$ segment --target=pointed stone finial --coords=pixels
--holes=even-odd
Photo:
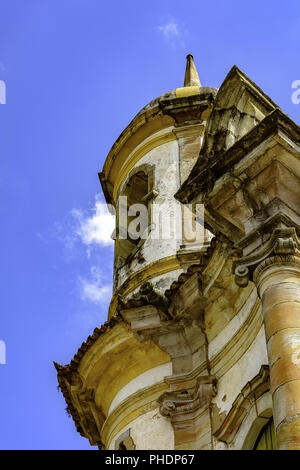
[[[196,67],[195,66],[193,56],[192,54],[188,54],[186,58],[187,59],[185,75],[184,82],[184,87],[193,86],[201,86],[201,84]]]

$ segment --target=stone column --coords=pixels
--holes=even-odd
[[[264,317],[270,372],[270,383],[273,401],[273,413],[278,449],[283,450],[300,450],[300,257],[291,255],[277,255],[267,258],[258,265],[253,274],[253,279],[257,287],[259,295],[262,301],[262,308]]]
[[[273,413],[278,449],[285,450],[300,450],[300,253],[299,249],[300,243],[295,227],[275,228],[269,240],[261,249],[234,262],[234,270],[236,283],[241,286],[246,286],[250,278],[255,284],[262,303],[270,370],[270,384],[273,401]]]

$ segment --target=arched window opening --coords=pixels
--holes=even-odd
[[[268,422],[262,429],[259,434],[255,444],[253,450],[276,450],[277,448],[275,432],[275,431],[273,419],[272,417]]]
[[[148,177],[142,170],[132,176],[129,181],[123,195],[127,197],[127,228],[130,241],[136,246],[138,245],[144,232],[148,225],[148,219],[147,215],[148,207],[146,199],[148,192]],[[139,217],[138,225],[133,224],[134,220]],[[142,206],[140,211],[138,206]],[[137,208],[133,206],[138,205]],[[145,210],[142,209],[143,206]]]
[[[119,268],[128,263],[137,252],[144,242],[148,235],[150,226],[151,217],[149,211],[150,202],[154,193],[151,187],[151,182],[153,182],[153,178],[150,178],[146,171],[140,170],[132,175],[128,181],[119,198],[117,217],[117,230],[116,247],[117,267]]]

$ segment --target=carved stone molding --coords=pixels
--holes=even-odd
[[[82,436],[87,437],[92,445],[97,445],[99,448],[104,449],[104,445],[101,440],[101,430],[106,418],[106,416],[101,408],[96,405],[94,389],[85,387],[82,377],[80,376],[78,372],[71,369],[67,366],[62,366],[56,363],[55,364],[58,374],[59,385],[67,404],[66,410],[67,414],[73,417],[77,430]]]
[[[238,286],[245,287],[248,285],[249,280],[256,280],[258,275],[267,265],[279,263],[282,264],[285,262],[294,263],[299,259],[295,255],[299,253],[300,243],[295,227],[288,227],[284,228],[275,228],[269,240],[264,244],[262,248],[256,251],[248,256],[238,259],[233,262],[233,272],[235,275],[235,281]]]
[[[70,390],[72,397],[72,401],[76,406],[78,413],[78,417],[82,426],[85,435],[89,440],[92,445],[96,445],[100,448],[104,448],[101,438],[101,431],[104,423],[106,419],[106,416],[102,409],[96,405],[95,400],[95,394],[94,389],[82,386],[81,388],[76,388],[72,386]]]
[[[170,391],[163,393],[157,400],[160,404],[160,411],[161,415],[169,419],[174,430],[175,442],[175,449],[206,449],[211,448],[211,403],[212,399],[217,393],[217,381],[214,375],[199,375],[191,372],[186,374],[180,374],[165,378],[165,382],[169,383]]]
[[[142,284],[138,291],[134,294],[127,300],[124,299],[120,296],[118,296],[118,311],[124,311],[130,309],[140,308],[146,306],[151,306],[157,309],[161,312],[163,312],[163,316],[167,319],[170,318],[168,313],[169,301],[161,292],[154,288],[151,282],[146,282]]]
[[[190,125],[202,123],[204,121],[206,121],[211,111],[214,98],[216,94],[216,90],[208,87],[203,87],[204,89],[200,95],[187,96],[179,98],[165,98],[160,101],[160,107],[164,113],[169,115],[175,120],[175,126],[180,128],[185,125],[190,124]]]
[[[180,415],[181,418],[185,416],[188,420],[190,418],[190,414],[202,408],[208,407],[212,398],[217,394],[217,379],[213,376],[203,376],[197,378],[195,387],[184,389],[164,393],[159,399],[160,404],[161,402],[160,413],[164,416],[169,417],[173,422]]]
[[[65,373],[64,377],[70,387],[72,387],[73,390],[79,390],[81,389],[83,385],[83,381],[78,372],[75,372],[71,370],[70,370]]]
[[[297,266],[300,271],[300,258],[299,256],[287,255],[277,255],[265,259],[258,265],[253,274],[253,279],[256,284],[257,282],[264,270],[271,266],[275,266],[276,265],[281,266],[288,265],[293,266]]]
[[[251,408],[260,397],[270,389],[269,380],[269,367],[263,364],[258,374],[251,381],[247,383],[235,400],[230,410],[221,425],[214,432],[214,436],[219,440],[228,444],[230,444],[234,439],[243,421],[248,414]]]

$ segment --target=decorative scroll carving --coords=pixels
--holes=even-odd
[[[217,379],[213,376],[202,376],[197,379],[194,387],[183,390],[172,391],[164,393],[158,400],[161,404],[160,409],[160,413],[164,416],[169,417],[173,421],[177,415],[181,415],[181,419],[185,414],[187,419],[189,414],[202,408],[208,407],[212,398],[217,394]]]
[[[184,375],[180,374],[164,379],[170,385],[170,391],[165,393],[159,397],[158,401],[160,404],[160,413],[171,421],[174,430],[175,442],[175,449],[190,449],[211,448],[211,403],[212,399],[217,393],[217,381],[214,375],[198,376],[193,372]],[[209,430],[203,437],[203,429]]]
[[[263,246],[264,247],[253,254],[239,259],[233,262],[233,272],[235,275],[235,281],[238,286],[245,287],[248,285],[249,280],[254,280],[254,271],[257,278],[258,268],[265,260],[270,259],[269,264],[279,260],[281,264],[285,261],[294,261],[297,259],[292,255],[296,255],[300,247],[300,241],[297,235],[296,229],[293,227],[288,227],[286,228],[278,228],[274,229],[270,238]],[[276,255],[281,255],[280,260]],[[265,263],[263,266],[266,267]]]
[[[294,241],[293,237],[288,237],[284,238],[279,237],[274,247],[274,253],[279,254],[292,254],[296,253],[297,248],[297,244],[296,241]]]
[[[166,399],[168,400],[164,400],[160,408],[160,411],[163,416],[170,417],[174,414],[176,410],[176,406],[174,402],[175,401],[170,400]]]

